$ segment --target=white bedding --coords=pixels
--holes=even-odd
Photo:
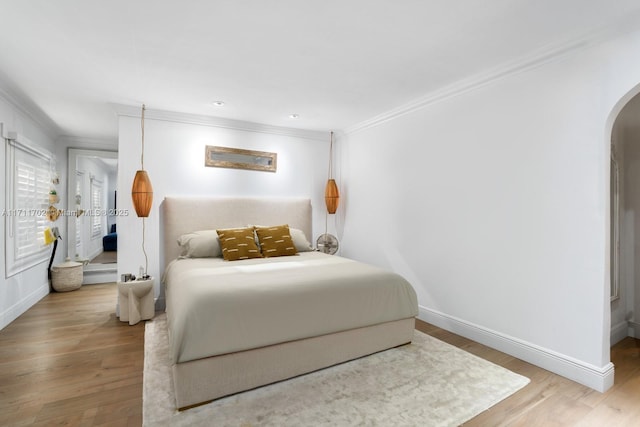
[[[341,257],[315,252],[303,252],[295,256],[255,259],[231,262],[216,258],[177,259],[168,266],[164,277],[167,299],[167,311],[171,358],[176,363],[235,352],[397,320],[415,317],[418,313],[416,293],[409,283],[397,274]]]

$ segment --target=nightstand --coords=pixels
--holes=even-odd
[[[152,277],[145,280],[135,280],[124,282],[118,282],[118,300],[120,317],[120,321],[129,322],[129,325],[135,325],[141,320],[153,319],[155,312],[154,295],[153,288],[154,280]]]

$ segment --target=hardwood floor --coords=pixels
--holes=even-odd
[[[428,334],[529,378],[530,382],[526,387],[468,422],[464,426],[524,426],[528,427],[569,426],[590,426],[597,427],[640,426],[640,340],[628,337],[611,348],[611,359],[615,366],[615,377],[614,386],[605,393],[601,393],[506,354],[441,329],[418,320],[415,328]]]
[[[117,288],[115,284],[87,285],[76,291],[63,293],[51,293],[0,332],[0,426],[46,426],[57,425],[80,426],[140,426],[142,422],[142,379],[144,352],[144,322],[131,326],[118,320],[115,315]]]
[[[142,379],[144,352],[144,321],[132,327],[118,320],[114,313],[117,289],[115,284],[87,285],[76,291],[50,294],[0,332],[0,426],[140,426],[142,422]],[[615,385],[605,394],[600,393],[505,354],[420,321],[416,321],[417,329],[530,378],[532,382],[522,390],[469,421],[467,426],[640,426],[640,340],[628,338],[612,348],[612,360],[615,365]]]

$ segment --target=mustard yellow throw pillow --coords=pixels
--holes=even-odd
[[[220,242],[220,246],[222,250],[222,255],[225,260],[230,261],[262,257],[260,251],[255,242],[254,233],[254,227],[248,228],[220,229],[216,230]]]
[[[255,228],[263,256],[266,257],[271,257],[295,255],[297,254],[297,249],[293,242],[288,225],[278,225],[280,226],[264,227],[257,227]]]

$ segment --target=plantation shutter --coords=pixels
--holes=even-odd
[[[6,236],[5,242],[6,256],[6,275],[10,276],[48,259],[49,251],[44,242],[44,229],[50,225],[47,215],[48,198],[51,182],[51,163],[52,157],[49,153],[34,146],[24,139],[20,140],[15,135],[15,139],[9,139],[7,149],[7,198],[6,209],[4,213]]]
[[[76,254],[82,253],[80,249],[82,245],[82,220],[80,216],[76,215],[76,229],[75,234]],[[76,206],[76,210],[81,210],[81,203],[82,197],[82,190],[81,186],[84,175],[83,173],[76,171],[76,199],[77,197]]]
[[[94,177],[91,177],[91,187],[90,191],[91,195],[91,234],[94,239],[103,235],[103,222],[105,218],[105,214],[103,214],[103,209],[102,202],[103,198],[102,181],[98,180]]]
[[[16,224],[15,228],[17,257],[21,258],[36,253],[41,250],[44,243],[44,231],[47,221],[46,213],[48,205],[49,179],[49,163],[35,157],[28,159],[29,154],[21,152],[17,155],[23,159],[16,161],[16,179],[15,208],[19,213],[16,218]]]

